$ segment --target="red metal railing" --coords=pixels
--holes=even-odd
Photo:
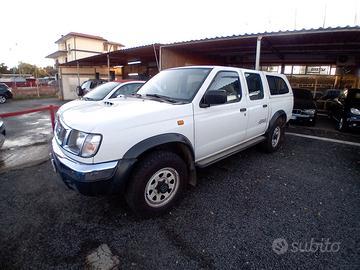
[[[36,112],[49,111],[51,120],[52,127],[54,130],[55,124],[55,114],[57,110],[58,110],[60,106],[50,105],[48,106],[31,109],[13,112],[0,114],[0,117],[4,118],[8,117],[12,117]]]

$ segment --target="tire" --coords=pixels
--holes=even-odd
[[[282,118],[278,118],[271,128],[270,129],[266,136],[266,140],[262,143],[263,148],[266,152],[270,153],[274,152],[279,149],[284,140],[284,130],[285,132],[284,126],[284,122]]]
[[[7,100],[6,96],[0,95],[0,104],[4,104]]]
[[[344,117],[340,118],[340,119],[337,124],[337,130],[341,131],[345,131],[347,127],[347,125],[346,121]]]
[[[138,216],[146,218],[160,215],[167,212],[176,204],[184,190],[188,179],[188,174],[185,162],[177,155],[171,152],[163,151],[156,151],[150,153],[141,160],[136,167],[133,173],[127,188],[125,196],[127,203],[134,213]]]

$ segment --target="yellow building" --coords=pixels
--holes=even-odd
[[[106,66],[90,67],[92,68],[80,66],[74,68],[61,66],[59,65],[102,54],[113,52],[125,46],[120,43],[108,41],[102,37],[80,33],[71,32],[62,36],[55,42],[58,46],[58,50],[45,57],[54,59],[56,68],[58,68],[58,78],[60,81],[60,94],[62,99],[68,100],[77,98],[76,91],[76,87],[86,80],[97,78],[108,79],[111,73],[116,78],[121,75],[121,71],[113,68],[111,70]]]
[[[73,32],[70,32],[54,42],[58,45],[58,50],[50,55],[46,56],[46,58],[51,58],[55,60],[55,65],[61,64],[80,59],[100,54],[118,50],[122,47],[125,47],[121,43],[111,42],[103,38],[103,37],[85,34]]]

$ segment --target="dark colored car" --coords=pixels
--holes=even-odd
[[[360,128],[360,89],[348,89],[343,92],[339,97],[334,99],[328,106],[328,111],[329,117],[333,118],[337,123],[337,129],[341,131],[345,130],[348,128]]]
[[[5,126],[4,122],[3,121],[1,117],[0,120],[0,148],[1,148],[5,140],[6,133]]]
[[[81,85],[77,87],[76,92],[78,96],[82,96],[89,92],[96,87],[108,81],[100,79],[89,79],[91,80],[84,81]]]
[[[0,83],[0,104],[2,104],[4,103],[9,99],[13,98],[13,96],[11,88],[9,88],[6,84],[2,83]]]
[[[329,89],[324,92],[324,93],[320,98],[316,99],[316,101],[317,109],[320,111],[327,111],[327,107],[330,102],[341,94],[342,90],[338,89]]]
[[[313,96],[310,90],[297,88],[293,88],[294,104],[294,105],[291,118],[292,122],[303,122],[311,125],[315,125],[316,120],[317,110],[316,104],[313,98]]]

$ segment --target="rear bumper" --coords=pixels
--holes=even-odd
[[[103,163],[91,164],[86,164],[75,161],[67,157],[62,151],[55,140],[53,138],[52,145],[51,161],[55,171],[56,171],[66,186],[70,189],[75,190],[84,195],[91,196],[105,195],[122,192],[124,189],[131,170],[133,165],[137,161],[134,159],[125,159]]]

